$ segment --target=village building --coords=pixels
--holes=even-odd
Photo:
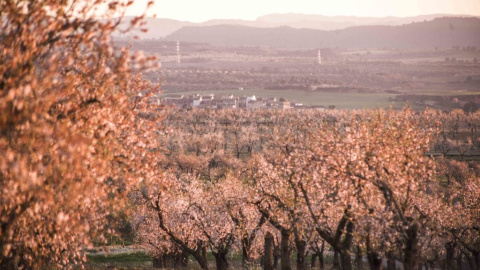
[[[309,108],[300,103],[292,103],[283,99],[278,100],[274,97],[264,98],[256,97],[255,95],[249,96],[237,97],[233,95],[223,96],[217,97],[213,94],[207,95],[203,95],[197,94],[189,96],[171,94],[164,96],[159,95],[154,101],[152,98],[152,103],[163,104],[167,106],[171,106],[177,108],[202,108],[223,109],[227,108],[234,109],[248,108],[253,110],[260,109],[280,109],[284,110],[294,108]]]

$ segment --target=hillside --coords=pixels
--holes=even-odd
[[[115,37],[127,37],[136,35],[142,39],[155,39],[162,38],[186,26],[205,26],[228,25],[232,25],[263,28],[273,28],[285,26],[300,29],[304,28],[322,30],[337,30],[355,26],[376,25],[387,25],[392,26],[425,21],[450,15],[438,14],[426,15],[411,17],[366,17],[344,16],[327,16],[319,15],[297,14],[289,13],[291,14],[271,14],[259,17],[255,20],[216,19],[198,23],[169,19],[149,17],[145,19],[148,32],[135,31],[126,36],[116,32]],[[130,17],[126,17],[124,21],[125,23],[129,22]]]
[[[381,48],[385,47],[404,48],[450,48],[454,46],[480,46],[480,18],[450,17],[444,17],[433,20],[396,26],[363,26],[351,27],[340,30],[327,31],[311,29],[297,29],[289,27],[263,28],[258,28],[234,25],[196,26],[185,27],[167,36],[165,40],[176,40],[192,42],[208,43],[216,45],[267,46],[286,48],[311,48],[328,47],[351,48]]]
[[[406,24],[414,22],[421,22],[427,20],[431,20],[438,18],[452,16],[447,14],[437,14],[423,15],[408,17],[395,17],[391,16],[385,17],[368,17],[346,16],[328,16],[313,14],[306,14],[289,13],[285,14],[270,14],[257,18],[256,22],[276,24],[287,26],[294,28],[304,28],[324,30],[335,30],[342,29],[354,26],[377,25],[385,25],[392,26]],[[463,15],[460,17],[471,17],[473,16]]]

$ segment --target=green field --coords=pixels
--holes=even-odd
[[[403,90],[400,92],[404,92],[408,94],[425,95],[446,96],[463,96],[476,95],[480,95],[480,90],[476,91],[469,90],[463,89],[446,90],[432,89],[424,89],[420,90],[409,90],[403,91]]]
[[[151,256],[141,251],[135,251],[137,252],[125,253],[101,254],[88,254],[87,257],[86,269],[90,270],[111,269],[152,269],[152,261]]]
[[[247,96],[251,96],[271,98],[271,97],[284,98],[289,101],[297,103],[302,103],[306,106],[322,106],[326,107],[333,105],[338,109],[361,109],[384,108],[402,109],[407,103],[393,100],[397,94],[381,93],[334,92],[313,91],[293,90],[276,90],[254,89],[247,90],[223,90],[201,91],[172,92],[161,94],[165,96],[182,94],[188,96],[198,94],[204,95],[215,94],[217,97],[222,96],[232,95],[240,97]],[[439,96],[457,96],[480,95],[480,91],[454,90],[447,90],[428,89],[424,90],[416,90],[400,91],[409,94]],[[412,103],[408,105],[415,110],[423,110],[426,105]],[[449,110],[453,109],[452,107],[436,108]]]

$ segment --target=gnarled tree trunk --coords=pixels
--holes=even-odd
[[[368,260],[369,264],[371,270],[381,270],[382,268],[382,258],[378,253],[374,252],[368,252],[367,255]]]
[[[453,270],[454,268],[454,258],[455,246],[453,242],[448,242],[445,246],[446,253],[445,270]]]
[[[220,252],[213,252],[214,258],[215,256],[216,265],[216,269],[219,270],[224,270],[228,269],[229,263],[228,265],[227,256],[228,252],[222,251],[218,251]]]
[[[290,232],[286,230],[281,230],[281,270],[292,270],[291,266],[290,253],[289,244]]]
[[[405,270],[413,270],[417,269],[418,265],[418,255],[419,251],[418,242],[418,225],[416,224],[412,224],[406,231],[407,237],[406,241],[406,245],[404,249],[404,260],[403,265]]]
[[[164,268],[163,260],[163,256],[162,255],[158,255],[153,257],[152,258],[153,268]]]
[[[297,270],[306,270],[307,266],[306,263],[306,242],[303,240],[299,240],[301,241],[296,241],[297,255]]]
[[[314,254],[312,254],[311,259],[311,269],[314,269],[316,266],[316,260],[317,256],[314,252]]]
[[[362,269],[363,261],[362,251],[361,251],[360,247],[356,246],[355,255],[355,263],[356,269]]]
[[[341,269],[340,264],[339,258],[339,254],[338,251],[335,250],[334,252],[333,265],[332,269]]]
[[[351,255],[349,251],[341,251],[340,254],[340,258],[341,262],[342,270],[352,270],[352,264]]]
[[[398,269],[396,267],[396,260],[393,254],[389,253],[387,253],[387,270],[394,270]]]
[[[264,270],[273,270],[274,268],[274,240],[273,236],[269,231],[265,236],[264,256]]]

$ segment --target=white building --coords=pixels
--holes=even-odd
[[[248,105],[250,101],[256,101],[256,98],[254,94],[253,96],[249,97],[248,95],[246,98],[246,103],[245,105],[247,109],[248,107]]]
[[[199,107],[202,101],[203,100],[201,96],[197,99],[194,99],[193,102],[192,107]]]

